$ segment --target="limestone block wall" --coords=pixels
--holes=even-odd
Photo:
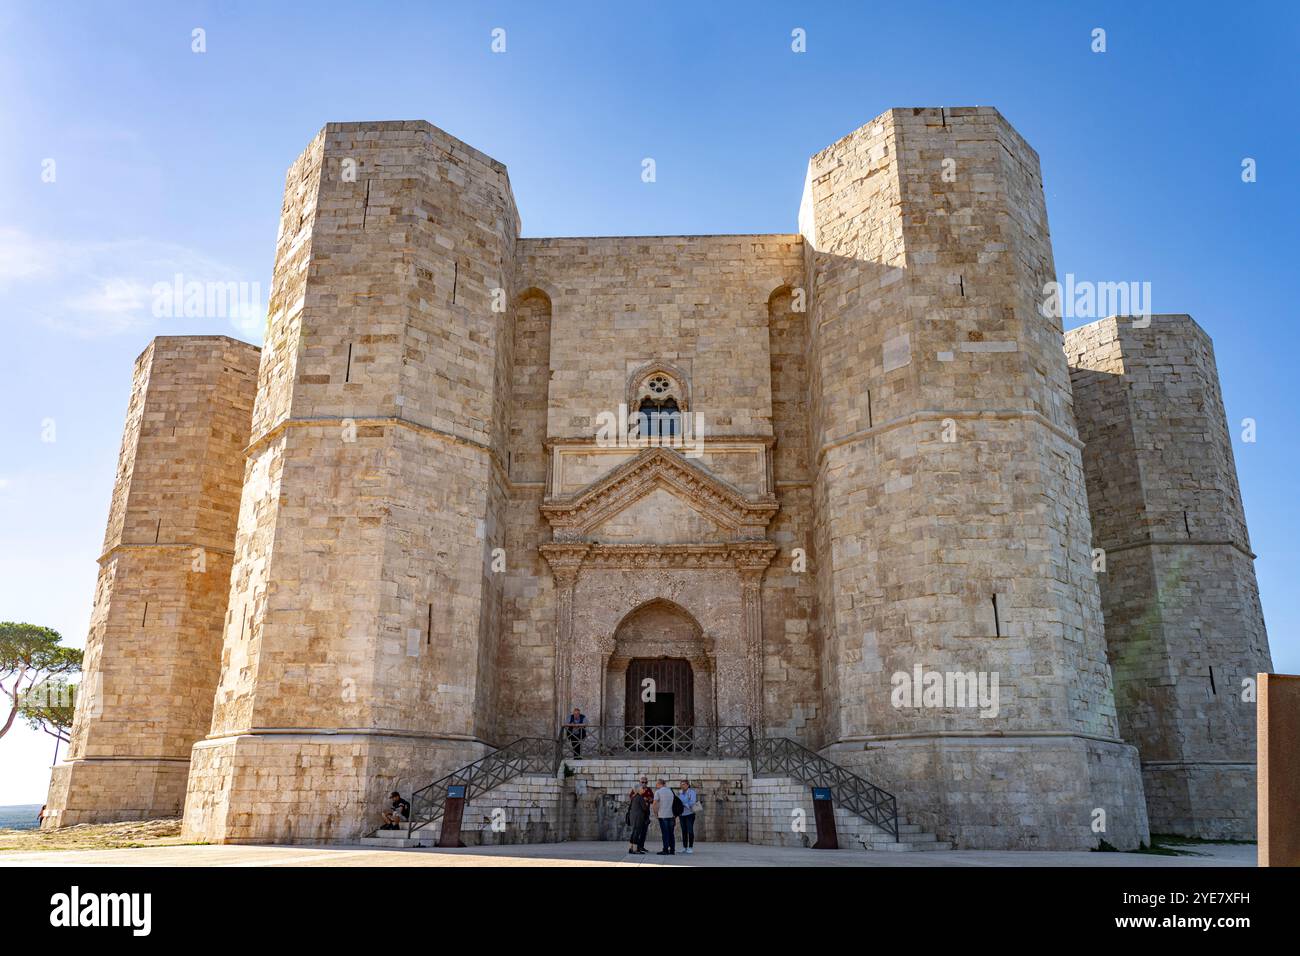
[[[1084,459],[1095,546],[1105,551],[1106,571],[1099,575],[1122,734],[1140,750],[1152,830],[1209,838],[1253,838],[1255,830],[1255,707],[1253,695],[1243,695],[1243,683],[1272,666],[1213,349],[1208,336],[1188,315],[1156,315],[1144,318],[1109,317],[1066,333],[1064,350],[1071,367],[1079,432],[1086,443]]]
[[[1090,529],[1059,320],[1042,315],[1043,287],[1054,275],[1037,155],[994,109],[892,110],[812,158],[801,215],[814,297],[809,319],[816,520],[826,731],[831,756],[899,796],[901,813],[958,846],[1007,847],[1095,845],[1091,810],[1107,809],[1110,843],[1131,848],[1148,835],[1139,787],[1134,750],[1119,739],[1097,588],[1089,563]],[[997,714],[953,700],[915,705],[894,695],[894,675],[924,671],[997,675],[999,694]],[[1101,761],[1106,773],[1088,773],[1085,760]]]
[[[544,775],[527,775],[508,782],[468,802],[464,808],[461,824],[461,840],[467,845],[502,845],[558,842],[563,840],[564,827],[561,809],[564,805],[565,783],[563,779]],[[431,842],[439,838],[431,831],[440,831],[440,824],[429,828]]]
[[[517,481],[512,486],[513,496],[507,506],[505,602],[496,662],[498,689],[498,739],[504,743],[522,736],[550,736],[556,732],[555,721],[558,706],[554,700],[555,637],[556,611],[552,576],[536,545],[550,536],[539,510],[544,493],[540,482],[523,488]]]
[[[779,509],[768,530],[768,537],[781,549],[767,569],[763,584],[764,668],[763,679],[765,727],[768,733],[792,737],[807,746],[819,746],[824,740],[821,718],[822,695],[816,583],[818,566],[813,527],[813,477],[809,455],[808,303],[809,292],[801,261],[790,282],[796,283],[775,292],[769,300],[769,351],[773,431],[775,443],[771,453],[773,478]]]
[[[553,580],[535,550],[551,533],[537,511],[548,475],[543,441],[593,441],[599,414],[626,402],[629,375],[657,360],[678,368],[689,387],[690,410],[705,416],[705,455],[697,463],[750,494],[763,494],[771,480],[782,506],[771,532],[783,551],[763,585],[765,714],[772,727],[814,744],[819,704],[810,477],[807,462],[807,316],[792,305],[792,289],[801,290],[800,307],[806,308],[802,238],[794,235],[521,239],[518,245],[518,287],[524,290],[514,310],[514,391],[511,409],[506,604],[497,659],[501,737],[552,732],[555,598]],[[677,528],[683,540],[700,540],[702,532],[663,519],[666,509],[651,501],[643,510],[629,509],[622,527],[602,527],[602,540],[661,540]],[[732,437],[775,439],[771,463],[735,465],[744,456],[710,452],[710,441]],[[625,460],[610,454],[582,473],[584,485]],[[799,572],[790,571],[796,546],[806,553]]]
[[[223,659],[211,734],[197,749],[186,810],[186,833],[215,842],[270,840],[329,841],[373,829],[373,807],[389,789],[411,790],[479,756],[495,727],[493,654],[505,586],[488,568],[492,548],[502,542],[507,399],[513,350],[508,317],[492,303],[514,301],[513,262],[518,218],[504,167],[425,122],[329,124],[288,172],[271,303],[271,317],[242,503]],[[276,806],[287,799],[316,827],[290,824]],[[307,768],[328,768],[320,781]]]
[[[684,777],[690,780],[699,794],[701,806],[696,823],[696,838],[701,842],[744,842],[748,841],[750,768],[746,760],[675,760],[667,754],[662,763],[616,759],[566,761],[571,774],[565,775],[562,809],[564,815],[566,840],[626,840],[629,832],[624,822],[629,791],[643,773],[654,787],[656,778],[662,776],[674,791],[679,790],[679,781]],[[659,842],[658,826],[652,817],[647,839],[647,849]]]
[[[53,769],[45,826],[176,816],[183,803],[191,746],[207,732],[218,668],[243,467],[255,389],[258,348],[222,336],[156,337],[137,360],[104,545],[72,737],[65,759]]]
[[[800,283],[802,246],[796,235],[682,236],[523,239],[519,244],[519,285],[547,290],[552,304],[547,437],[593,439],[599,412],[614,411],[626,398],[628,376],[641,365],[660,360],[680,369],[690,380],[690,407],[703,413],[711,435],[772,435],[768,334],[769,298],[780,286]]]

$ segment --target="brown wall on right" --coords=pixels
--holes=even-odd
[[[1259,779],[1258,784],[1259,832],[1258,862],[1260,866],[1300,866],[1300,755],[1293,744],[1300,732],[1300,675],[1259,674],[1258,723]]]
[[[1065,333],[1079,437],[1085,442],[1084,463],[1094,542],[1106,564],[1098,575],[1122,735],[1140,751],[1151,831],[1207,838],[1255,839],[1255,676],[1272,668],[1231,444],[1210,337],[1187,315],[1156,315],[1145,318],[1110,317]]]

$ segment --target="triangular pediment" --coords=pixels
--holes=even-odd
[[[604,540],[601,529],[609,535],[609,542],[635,542],[684,543],[688,541],[726,541],[759,539],[777,508],[775,498],[749,499],[732,486],[672,450],[655,448],[646,450],[573,495],[542,504],[542,511],[552,526],[556,541]]]
[[[704,542],[726,542],[734,535],[698,508],[695,503],[667,487],[657,486],[619,511],[606,517],[588,530],[587,536],[602,543],[673,544]]]

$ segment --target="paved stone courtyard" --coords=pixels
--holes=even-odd
[[[261,845],[192,845],[104,850],[0,853],[0,866],[205,866],[228,867],[290,866],[427,866],[431,867],[578,866],[881,867],[1007,867],[1030,866],[1069,867],[1255,867],[1257,847],[1247,844],[1205,844],[1196,846],[1193,856],[1063,851],[939,851],[914,854],[830,851],[733,843],[700,845],[694,855],[629,857],[621,842],[592,841],[491,847],[391,850],[350,847],[316,847]]]

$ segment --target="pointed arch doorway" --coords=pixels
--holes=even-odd
[[[605,669],[605,698],[608,723],[614,726],[670,728],[715,727],[716,720],[715,661],[711,641],[693,616],[680,606],[668,600],[658,599],[646,602],[627,614],[615,628]]]

